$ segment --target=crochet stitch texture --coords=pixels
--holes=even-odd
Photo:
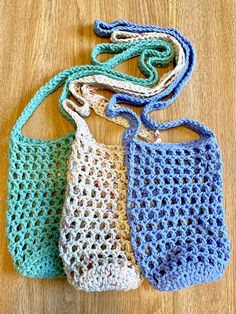
[[[123,92],[127,92],[129,89],[129,81],[140,86],[153,86],[159,83],[159,76],[156,68],[157,66],[162,67],[166,66],[174,59],[174,51],[170,43],[160,39],[156,40],[151,40],[129,41],[125,43],[99,44],[93,50],[91,54],[91,58],[94,65],[88,66],[82,66],[69,77],[65,88],[62,93],[61,98],[66,99],[69,95],[68,84],[73,81],[83,78],[84,82],[88,76],[96,77],[100,76],[99,80],[102,82],[103,78],[106,88],[119,91],[121,87]],[[111,69],[118,65],[120,63],[136,56],[139,56],[139,61],[138,66],[140,71],[146,78],[139,78],[121,73]],[[115,53],[120,52],[106,62],[101,62],[96,58],[99,54],[104,52]],[[116,84],[115,86],[107,84],[105,76],[106,76],[113,80]],[[70,118],[63,109],[61,100],[59,104],[61,113],[69,119]],[[168,87],[170,93],[175,86],[175,81],[172,81]],[[127,84],[122,85],[122,83],[117,83],[118,80],[127,82]],[[160,96],[165,91],[158,91]],[[163,49],[164,46],[167,49]]]
[[[97,143],[91,134],[85,121],[76,112],[78,107],[68,100],[63,103],[64,109],[73,117],[77,125],[77,130],[68,167],[68,184],[66,194],[66,199],[62,217],[59,243],[60,253],[69,282],[76,288],[88,291],[125,290],[137,288],[140,283],[140,271],[135,261],[129,238],[130,229],[127,221],[126,210],[126,188],[127,182],[124,164],[124,154],[122,146],[107,146]]]
[[[135,139],[136,135],[141,123],[136,115],[130,110],[126,108],[114,108],[117,96],[111,99],[106,111],[109,116],[123,115],[129,120],[131,127],[125,131],[124,136],[128,182],[127,209],[129,222],[131,229],[131,243],[138,263],[144,276],[156,289],[164,291],[173,291],[201,283],[214,281],[220,278],[223,274],[230,258],[230,250],[225,223],[224,209],[222,203],[223,198],[222,187],[222,163],[220,150],[214,134],[208,128],[196,121],[186,119],[173,121],[165,123],[158,123],[159,129],[172,128],[181,125],[188,127],[200,134],[200,140],[181,143],[162,143],[156,144],[139,141]]]
[[[14,138],[10,143],[10,148],[11,154],[10,159],[9,190],[8,201],[9,207],[7,215],[8,220],[7,225],[7,231],[10,242],[9,249],[14,258],[14,263],[18,271],[23,275],[31,277],[59,277],[64,276],[63,269],[58,250],[59,226],[62,209],[64,202],[64,194],[66,186],[66,169],[65,165],[70,154],[73,137],[70,135],[61,140],[49,142],[49,141],[42,142],[41,144],[35,143],[30,139],[23,140]]]

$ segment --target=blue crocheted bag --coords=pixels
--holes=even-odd
[[[116,102],[124,102],[124,97],[120,95],[114,95],[108,104],[106,112],[109,117],[121,115],[129,121],[131,127],[124,132],[124,139],[128,177],[127,213],[131,229],[131,241],[135,256],[145,278],[157,289],[163,291],[173,291],[197,284],[217,280],[222,276],[230,257],[230,250],[224,212],[222,204],[223,197],[222,190],[222,164],[220,150],[214,133],[197,121],[187,119],[155,124],[160,129],[165,129],[183,125],[197,132],[200,136],[199,140],[181,143],[147,143],[137,140],[136,136],[141,124],[137,115],[127,108],[117,108]],[[146,126],[150,126],[149,121],[144,121]]]

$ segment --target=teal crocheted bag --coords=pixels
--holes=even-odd
[[[158,76],[153,65],[148,63],[141,65],[140,71],[143,67],[146,78],[138,78],[126,75],[113,70],[113,67],[126,60],[142,53],[145,48],[151,47],[147,40],[144,44],[136,43],[132,45],[122,44],[106,44],[106,50],[112,49],[112,45],[117,47],[114,52],[121,52],[104,64],[76,67],[65,70],[52,79],[37,92],[25,109],[16,123],[11,133],[9,147],[9,161],[10,167],[9,172],[8,191],[7,233],[9,240],[9,250],[13,258],[14,264],[18,272],[28,277],[37,278],[65,277],[58,249],[59,231],[61,212],[63,206],[66,183],[67,160],[71,152],[71,147],[74,137],[74,132],[55,140],[45,140],[30,138],[22,135],[21,129],[42,101],[64,83],[68,77],[75,73],[80,77],[96,74],[102,74],[120,80],[128,80],[140,85],[152,85],[157,82]],[[161,46],[162,51],[159,55],[162,63],[167,65],[173,58],[173,50],[169,44],[160,40],[151,42],[152,50]],[[102,51],[94,49],[93,55],[94,59]],[[66,114],[62,111],[65,117],[73,123]],[[162,47],[166,47],[166,57]]]
[[[59,226],[61,213],[64,201],[64,192],[66,185],[66,163],[71,151],[71,145],[73,141],[74,134],[72,133],[56,140],[42,140],[26,137],[21,134],[21,129],[28,119],[44,98],[50,94],[58,84],[54,78],[54,81],[48,82],[34,97],[21,115],[12,131],[9,146],[9,160],[10,164],[8,184],[7,234],[9,239],[9,250],[12,256],[17,271],[23,275],[30,277],[64,277],[64,271],[58,253]]]

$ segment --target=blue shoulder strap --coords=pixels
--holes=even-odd
[[[127,120],[130,127],[124,131],[123,140],[127,144],[133,141],[136,137],[143,122],[139,116],[135,112],[130,109],[126,107],[121,107],[117,105],[120,103],[124,103],[135,106],[137,105],[131,101],[129,97],[124,94],[114,94],[110,100],[106,108],[106,113],[108,117],[114,117],[121,116]],[[199,134],[201,138],[205,137],[209,138],[210,137],[215,137],[213,132],[206,126],[196,120],[190,119],[177,119],[179,120],[174,120],[166,122],[155,122],[158,130],[163,130],[173,128],[180,126],[184,126],[191,129]],[[159,106],[161,108],[162,102]],[[156,104],[158,107],[158,102]],[[148,126],[148,123],[145,124]]]

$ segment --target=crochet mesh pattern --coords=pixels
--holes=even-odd
[[[33,142],[33,139],[17,140],[10,142],[10,170],[8,187],[9,189],[8,202],[9,206],[7,214],[7,233],[10,241],[9,245],[9,249],[14,259],[14,263],[18,272],[25,276],[34,277],[60,277],[64,276],[63,266],[59,256],[58,246],[59,230],[59,226],[64,199],[64,194],[66,186],[66,163],[71,151],[71,147],[73,139],[72,135],[59,141],[50,143],[46,142],[41,144]]]
[[[163,143],[155,144],[143,142],[135,139],[137,133],[141,123],[137,115],[127,108],[121,108],[113,107],[114,96],[108,105],[106,113],[110,116],[122,115],[129,118],[131,127],[125,131],[124,136],[128,182],[127,207],[128,218],[131,229],[131,243],[138,263],[145,278],[157,289],[164,291],[173,291],[201,283],[214,281],[220,278],[223,274],[230,258],[230,249],[223,206],[222,177],[222,165],[221,154],[214,134],[208,128],[197,121],[184,119],[163,123],[158,123],[159,129],[171,128],[181,125],[187,126],[200,134],[200,140],[181,143]]]
[[[124,154],[122,146],[106,146],[102,144],[98,144],[92,136],[84,120],[68,107],[78,108],[70,101],[65,101],[63,107],[76,121],[78,129],[75,140],[72,146],[72,154],[70,158],[68,169],[68,184],[65,204],[62,217],[59,248],[65,271],[69,281],[75,288],[90,291],[119,290],[127,290],[137,288],[140,283],[140,273],[135,261],[129,238],[130,231],[126,214],[126,173],[123,160]]]
[[[199,283],[217,280],[222,276],[229,258],[229,246],[224,219],[224,211],[222,207],[222,182],[220,170],[221,164],[219,152],[216,143],[210,141],[202,144],[184,145],[171,145],[159,144],[153,147],[135,143],[129,151],[128,159],[134,161],[134,165],[129,167],[129,200],[128,207],[130,223],[132,230],[132,244],[138,262],[145,276],[155,288],[162,290],[175,290]]]

